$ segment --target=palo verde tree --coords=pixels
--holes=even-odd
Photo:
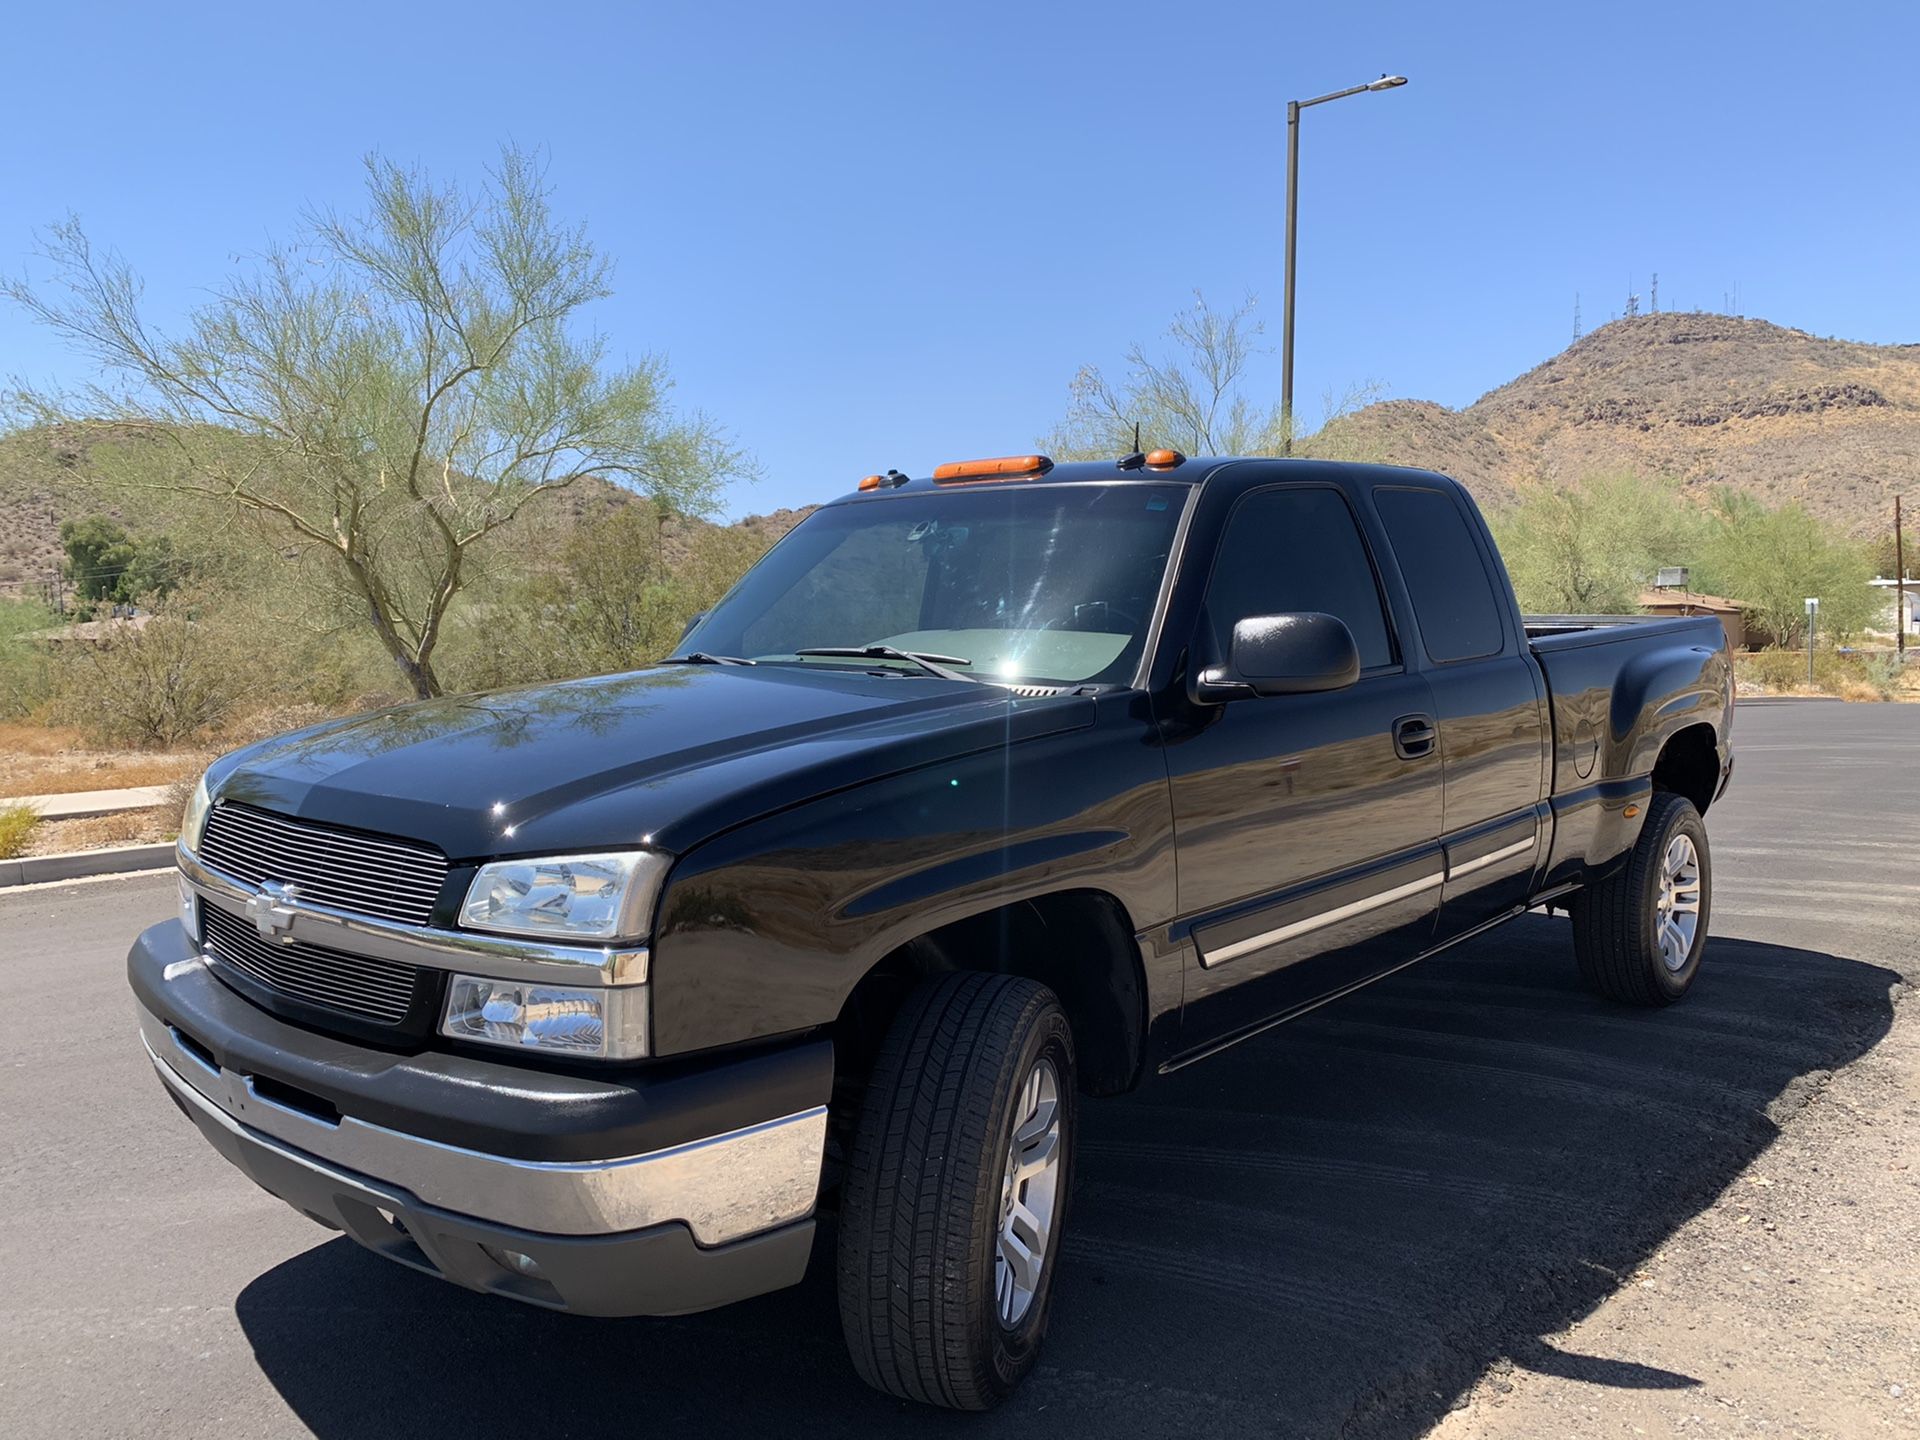
[[[171,335],[148,325],[136,274],[115,254],[98,251],[72,217],[42,236],[41,255],[53,271],[44,285],[17,277],[2,292],[95,360],[103,378],[74,396],[16,396],[31,416],[160,442],[119,447],[134,458],[130,481],[237,510],[269,545],[315,557],[421,698],[441,693],[434,661],[450,605],[473,576],[490,538],[540,497],[593,477],[630,487],[671,512],[711,513],[724,480],[747,469],[741,456],[707,418],[670,409],[668,371],[657,357],[615,367],[602,339],[580,327],[580,311],[609,293],[609,265],[580,230],[555,220],[540,167],[512,148],[478,191],[432,183],[424,174],[373,156],[367,160],[367,208],[361,214],[308,213],[296,240],[249,261]]]
[[[1143,449],[1172,448],[1188,455],[1277,455],[1284,452],[1285,426],[1278,403],[1261,402],[1247,392],[1248,371],[1265,347],[1251,298],[1226,311],[1215,309],[1196,291],[1193,305],[1174,316],[1158,353],[1136,342],[1124,354],[1125,369],[1117,383],[1095,365],[1082,366],[1070,383],[1068,411],[1060,424],[1038,443],[1055,460],[1116,459],[1132,450],[1136,434]],[[1370,459],[1326,432],[1329,423],[1377,399],[1381,386],[1370,381],[1323,397],[1322,434],[1298,437],[1297,452],[1333,458]]]

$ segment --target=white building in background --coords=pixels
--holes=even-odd
[[[1905,581],[1905,613],[1896,619],[1895,610],[1898,600],[1899,581],[1889,578],[1877,578],[1869,583],[1881,591],[1883,602],[1882,612],[1877,627],[1890,635],[1903,628],[1909,637],[1920,636],[1920,581],[1910,578]]]

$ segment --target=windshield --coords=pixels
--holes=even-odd
[[[915,669],[911,662],[800,656],[807,649],[880,646],[928,655],[972,678],[1038,684],[1125,683],[1133,678],[1169,559],[1185,487],[1156,488],[1133,482],[1058,486],[986,485],[940,492],[905,494],[826,507],[814,513],[758,563],[680,644],[677,654],[700,652],[757,660]]]

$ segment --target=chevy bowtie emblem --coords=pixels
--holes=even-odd
[[[293,923],[297,886],[269,880],[262,882],[260,891],[247,899],[245,908],[263,940],[284,940]]]

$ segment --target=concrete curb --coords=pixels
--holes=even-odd
[[[55,820],[87,818],[158,807],[166,802],[170,786],[148,786],[81,792],[20,796],[0,801],[0,807],[23,804],[35,809],[42,819]]]
[[[152,843],[116,846],[87,851],[0,860],[0,888],[160,868],[173,864],[174,842]]]

